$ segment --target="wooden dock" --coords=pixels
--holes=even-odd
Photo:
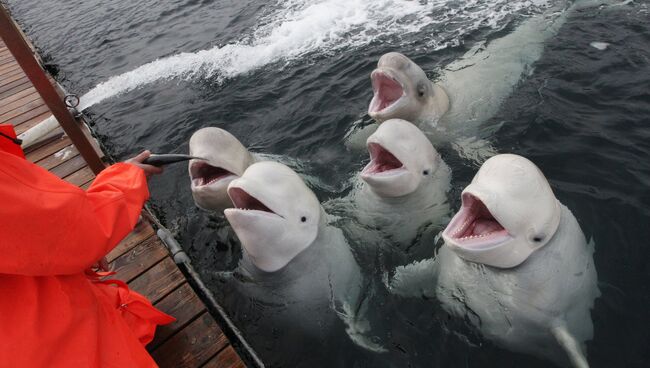
[[[171,325],[159,327],[154,340],[147,348],[160,367],[244,367],[245,365],[220,327],[188,282],[185,276],[174,262],[167,249],[158,237],[149,222],[145,220],[106,257],[117,273],[116,277],[128,283],[132,289],[146,296],[159,309],[175,317],[177,321]],[[11,123],[20,134],[52,114],[4,43],[0,40],[0,124]],[[95,176],[69,138],[60,129],[59,136],[26,153],[27,159],[43,167],[63,179],[82,188],[87,188]]]

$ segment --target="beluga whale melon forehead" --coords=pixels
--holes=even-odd
[[[443,237],[447,245],[460,256],[467,260],[502,268],[514,267],[525,261],[533,252],[548,243],[555,233],[559,225],[561,214],[561,206],[541,171],[531,162],[525,158],[511,154],[501,154],[488,159],[482,166],[470,184],[462,191],[462,206],[443,233]]]
[[[252,154],[242,145],[240,141],[227,131],[214,127],[206,127],[195,132],[190,139],[189,146],[190,155],[207,159],[205,160],[190,160],[188,170],[191,182],[191,190],[193,198],[197,206],[205,210],[221,212],[226,208],[233,207],[227,192],[227,187],[233,179],[240,177],[249,166],[256,161]]]

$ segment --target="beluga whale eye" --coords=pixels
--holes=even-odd
[[[425,176],[429,174],[429,170],[424,170],[423,172],[423,176],[424,174]]]
[[[307,218],[304,216],[301,217],[301,222],[303,222],[303,223],[307,221]]]

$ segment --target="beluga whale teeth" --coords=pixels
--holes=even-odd
[[[220,212],[227,208],[232,207],[232,203],[227,193],[227,187],[233,180],[241,176],[244,172],[255,160],[253,156],[233,135],[222,129],[214,127],[207,127],[196,131],[190,139],[189,146],[190,154],[207,160],[190,160],[188,167],[192,194],[195,204],[204,210]]]
[[[477,249],[483,249],[500,244],[512,238],[509,234],[480,199],[469,193],[462,194],[462,208],[453,219],[443,234],[457,242],[458,246],[463,247],[469,247]]]

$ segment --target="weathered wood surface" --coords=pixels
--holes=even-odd
[[[146,296],[161,310],[177,318],[176,322],[159,328],[154,340],[147,348],[161,367],[244,367],[243,363],[217,324],[176,265],[148,222],[142,221],[106,258],[117,273],[115,277],[128,283],[132,289]],[[2,41],[0,41],[0,124],[12,123],[19,134],[51,115],[47,107]],[[71,142],[61,131],[60,135],[26,153],[26,158],[71,183],[84,189],[91,185],[94,175]]]

